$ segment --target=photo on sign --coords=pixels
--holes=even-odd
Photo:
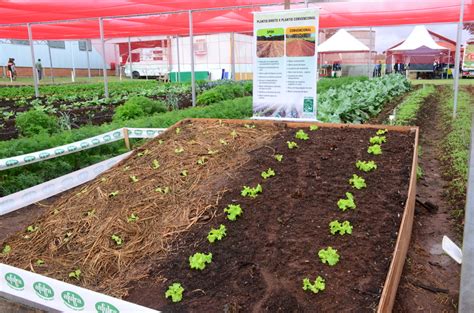
[[[284,57],[284,28],[272,28],[270,29],[261,29],[257,30],[257,49],[256,53],[258,58],[267,58]]]
[[[291,57],[309,57],[315,55],[315,41],[316,43],[315,27],[311,26],[305,27],[290,27],[286,29],[286,56]]]

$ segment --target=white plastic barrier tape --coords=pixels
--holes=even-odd
[[[80,185],[93,179],[119,162],[129,156],[133,152],[129,152],[98,163],[74,172],[35,186],[4,197],[0,198],[0,216],[45,199]]]
[[[0,263],[0,294],[5,293],[25,300],[30,303],[35,303],[46,307],[64,312],[72,312],[109,313],[133,313],[137,312],[144,313],[160,313],[158,311],[128,302],[57,280],[41,275]]]
[[[123,132],[124,128],[114,130],[100,135],[79,141],[53,148],[8,158],[0,159],[0,170],[3,170],[34,163],[45,160],[77,152],[120,140],[124,139],[124,134]],[[129,138],[154,138],[167,129],[163,128],[126,128],[128,131]]]

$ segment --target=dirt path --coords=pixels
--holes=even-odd
[[[394,312],[456,312],[459,287],[460,266],[448,256],[444,254],[441,245],[442,238],[444,234],[452,239],[456,238],[454,228],[450,216],[450,208],[443,195],[444,186],[448,183],[442,178],[442,168],[439,159],[441,139],[443,135],[440,130],[441,116],[440,98],[448,92],[448,87],[439,86],[433,96],[427,98],[418,116],[416,125],[420,127],[420,141],[422,154],[418,162],[424,172],[424,177],[417,182],[417,196],[423,203],[428,201],[437,206],[438,210],[429,211],[417,202],[412,237],[394,308]]]

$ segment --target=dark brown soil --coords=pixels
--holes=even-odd
[[[282,131],[267,145],[252,152],[250,161],[227,181],[231,192],[226,193],[215,212],[216,218],[196,224],[184,235],[174,242],[174,251],[165,258],[149,260],[155,264],[148,277],[133,284],[127,300],[167,312],[368,312],[376,309],[392,255],[407,194],[414,139],[413,134],[389,132],[381,156],[372,156],[367,153],[369,139],[376,131],[365,129],[322,129],[310,133],[310,141],[294,140],[295,130]],[[188,257],[196,252],[213,252],[213,261],[202,272],[189,269]],[[317,256],[319,250],[329,246],[337,249],[341,257],[340,262],[333,267],[323,264]],[[302,281],[306,276],[313,281],[320,274],[326,281],[326,290],[318,294],[303,292]],[[328,223],[336,219],[340,221],[349,220],[354,227],[352,235],[330,235]],[[173,282],[180,282],[185,289],[182,303],[174,304],[164,296],[166,288]],[[231,203],[240,203],[244,211],[243,217],[234,222],[227,221],[222,209]],[[336,203],[348,191],[354,193],[357,209],[344,212],[338,210]],[[212,245],[205,238],[210,228],[216,228],[221,224],[227,225],[227,237]],[[255,199],[240,197],[242,185],[252,186],[262,183],[263,193]],[[378,169],[370,173],[360,173],[355,166],[356,160],[371,160],[377,161]],[[350,187],[348,179],[355,173],[364,177],[368,185],[367,189],[357,190]],[[270,167],[276,171],[276,176],[264,181],[259,174]],[[299,149],[289,150],[286,143],[290,139],[299,143]],[[280,164],[272,157],[276,153],[284,154],[284,160]]]
[[[438,207],[437,211],[431,212],[417,202],[411,241],[394,308],[394,312],[411,312],[415,311],[426,312],[456,312],[459,289],[460,266],[443,252],[441,245],[443,234],[456,241],[455,225],[450,215],[451,207],[445,197],[445,187],[449,184],[442,176],[442,168],[440,160],[441,151],[441,142],[444,135],[442,129],[440,98],[444,97],[449,87],[437,86],[437,92],[426,99],[419,112],[416,123],[420,128],[420,142],[422,153],[419,159],[419,165],[423,170],[424,174],[417,184],[417,197],[423,203],[429,201]]]

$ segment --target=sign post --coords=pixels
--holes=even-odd
[[[280,119],[301,121],[306,120],[316,120],[317,105],[316,101],[317,83],[317,58],[319,10],[315,8],[267,12],[258,12],[254,14],[254,44],[256,56],[253,65],[254,80],[253,91],[253,114],[255,119]]]

